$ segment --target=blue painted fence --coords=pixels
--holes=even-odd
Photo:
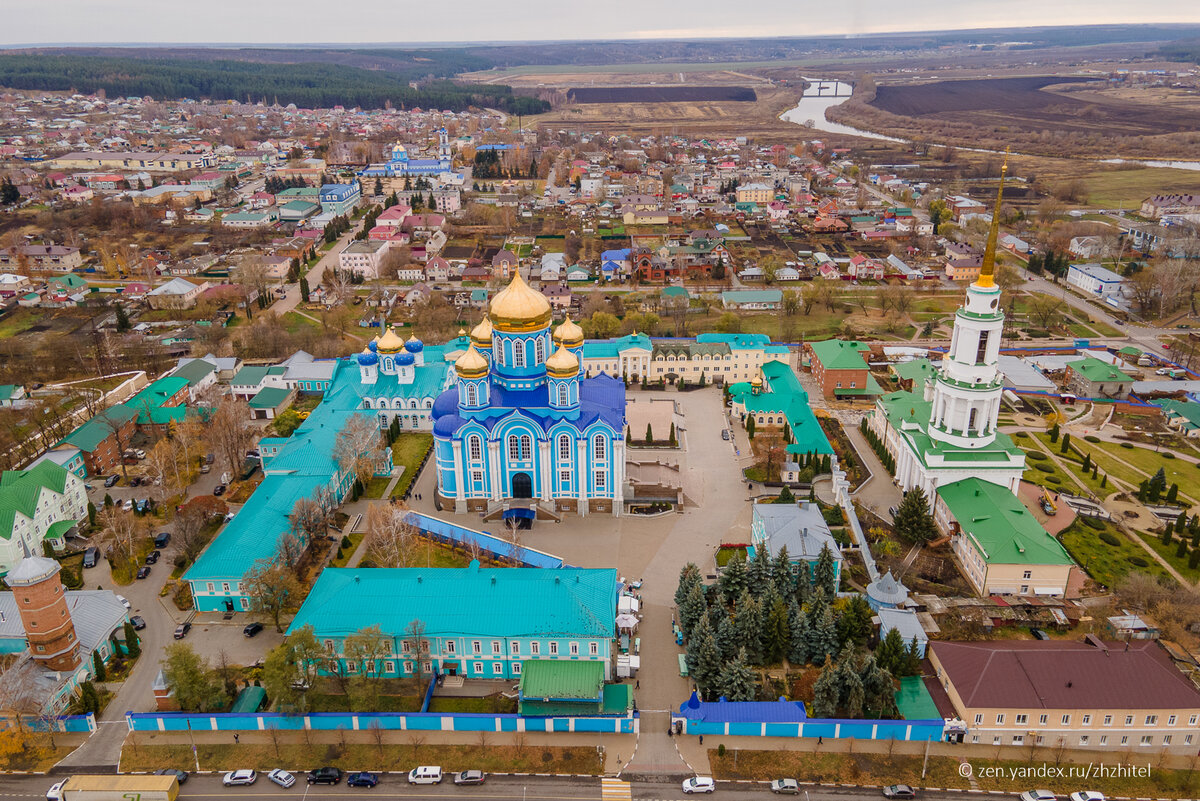
[[[237,714],[229,713],[212,714],[175,712],[167,713],[140,713],[126,712],[126,722],[131,731],[165,732],[202,731],[264,731],[274,729],[282,731],[366,731],[375,728],[391,731],[496,732],[575,732],[638,733],[639,716],[547,717],[532,717],[513,714],[364,713],[312,713],[307,715],[274,713]]]
[[[28,730],[37,732],[90,733],[95,731],[97,727],[93,713],[85,715],[67,715],[42,717],[24,716],[17,720],[8,716],[0,716],[0,730],[4,730],[16,724]]]
[[[476,545],[487,555],[494,559],[508,561],[519,561],[523,566],[554,569],[565,567],[561,558],[539,550],[527,547],[521,547],[515,560],[513,544],[487,532],[471,529],[417,512],[411,511],[405,517],[405,522],[413,526],[426,536],[453,545],[464,547],[470,545]]]
[[[944,720],[914,720],[810,719],[805,721],[779,722],[745,720],[739,721],[705,721],[675,717],[674,721],[683,721],[684,733],[698,735],[754,736],[804,738],[888,740],[915,741],[938,741],[943,738]]]

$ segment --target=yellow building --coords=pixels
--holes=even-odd
[[[1200,741],[1200,691],[1177,669],[1158,641],[1104,642],[1091,637],[1088,641],[1016,640],[974,642],[936,641],[929,644],[927,655],[956,715],[966,726],[965,742],[992,745],[1038,746],[1119,750],[1135,758],[1167,752],[1194,754]]]
[[[772,187],[762,183],[753,183],[740,186],[736,189],[736,201],[739,203],[754,203],[760,205],[765,205],[774,199],[774,191]]]

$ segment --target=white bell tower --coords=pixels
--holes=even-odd
[[[967,449],[984,448],[994,443],[1003,387],[1002,376],[997,367],[1004,317],[999,307],[1001,293],[994,280],[995,258],[1002,194],[1007,165],[1006,156],[979,278],[968,288],[966,302],[956,313],[951,344],[933,386],[931,418],[928,433],[930,437],[951,445]]]

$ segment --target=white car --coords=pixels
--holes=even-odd
[[[124,501],[123,508],[126,511],[132,511],[134,507],[133,499],[128,499]]]
[[[697,776],[685,780],[682,784],[682,789],[685,794],[698,793],[712,793],[716,787],[712,777]]]
[[[131,609],[131,604],[124,596],[117,594],[116,597],[122,604],[126,609]]]
[[[255,783],[257,776],[256,771],[243,769],[244,770],[236,770],[225,774],[222,781],[224,786],[236,786],[251,785]]]
[[[46,794],[46,801],[62,801],[63,796],[62,789],[67,780],[63,780],[56,783],[49,788]]]
[[[1022,792],[1019,797],[1022,801],[1056,801],[1056,796],[1050,791],[1042,789],[1036,789]]]
[[[282,769],[273,769],[268,775],[268,779],[272,782],[283,788],[289,788],[294,785],[296,780],[294,775],[289,772]]]
[[[1106,801],[1105,797],[1102,793],[1095,791],[1078,791],[1070,794],[1071,801]]]

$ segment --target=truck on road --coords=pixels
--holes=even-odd
[[[174,775],[77,775],[65,780],[59,792],[61,801],[176,801],[179,791],[178,778]]]

